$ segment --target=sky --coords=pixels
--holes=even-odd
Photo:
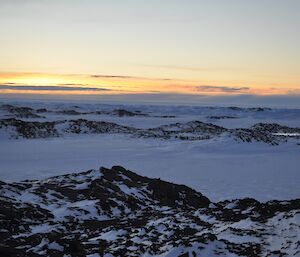
[[[281,97],[288,99],[300,96],[300,0],[155,0],[107,0],[0,0],[0,94],[89,95],[109,96],[114,95],[160,95],[160,100],[165,95],[183,95],[187,97],[249,96]]]

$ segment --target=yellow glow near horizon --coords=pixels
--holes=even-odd
[[[201,95],[234,95],[243,94],[266,95],[299,93],[297,86],[285,87],[278,85],[265,85],[247,86],[237,83],[221,83],[210,83],[206,81],[201,82],[192,80],[163,79],[143,78],[124,76],[114,76],[72,75],[54,74],[32,73],[0,73],[0,84],[3,85],[0,90],[0,93],[14,93],[37,94],[118,94],[141,93],[169,93]],[[31,89],[22,89],[22,86],[30,86],[41,87],[37,90]],[[50,90],[43,90],[42,86],[58,87]],[[60,87],[72,87],[72,90],[60,90]],[[8,85],[9,86],[6,90],[4,85]],[[91,88],[90,90],[85,88]]]

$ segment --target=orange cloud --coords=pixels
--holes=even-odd
[[[271,86],[267,85],[247,85],[247,83],[225,82],[221,85],[215,82],[206,84],[207,81],[186,80],[158,78],[153,78],[119,75],[110,75],[68,74],[55,74],[33,73],[0,73],[0,93],[19,93],[26,94],[30,93],[61,94],[107,94],[108,92],[112,94],[151,93],[174,93],[185,94],[208,95],[224,95],[247,94],[259,95],[292,94],[299,94],[299,87],[291,87],[276,85]]]

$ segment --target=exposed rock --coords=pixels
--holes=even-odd
[[[237,129],[231,130],[231,133],[239,140],[246,142],[250,142],[254,141],[267,143],[273,145],[278,145],[280,142],[285,141],[290,137],[292,136],[293,138],[300,139],[300,128],[293,128],[285,126],[280,125],[275,123],[258,123],[248,129]]]
[[[143,129],[120,125],[112,122],[99,121],[95,121],[84,119],[65,120],[61,121],[43,122],[25,121],[12,118],[10,119],[4,119],[0,120],[0,129],[7,130],[11,138],[17,138],[21,137],[28,138],[43,138],[57,136],[61,136],[68,134],[128,134],[137,137],[167,139],[192,140],[206,140],[221,137],[233,137],[236,141],[249,142],[257,141],[266,143],[272,145],[277,145],[290,139],[300,139],[300,128],[293,128],[273,123],[259,123],[249,128],[243,128],[229,129],[209,123],[202,122],[197,120],[184,123],[175,123],[167,125],[163,125],[155,128]]]
[[[85,133],[83,134],[90,133],[94,133],[98,134],[107,133],[133,133],[137,130],[136,129],[116,124],[116,123],[100,121],[92,121],[83,119],[80,119],[76,120],[72,120],[68,121],[68,126],[64,131],[68,133],[74,133],[78,134]]]
[[[27,122],[13,118],[9,119],[6,119],[0,120],[0,129],[7,129],[12,128],[16,131],[12,131],[11,138],[17,138],[21,137],[26,138],[42,138],[55,137],[59,136],[57,129],[54,127],[59,123],[57,122],[31,122],[33,121]]]
[[[14,115],[14,117],[19,118],[43,118],[43,117],[36,114],[35,114],[33,109],[29,107],[21,107],[10,105],[2,105],[1,108],[5,110]]]
[[[269,111],[273,109],[266,107],[253,107],[251,108],[247,108],[247,110],[255,112]]]
[[[36,112],[39,113],[43,113],[50,112],[45,108],[39,108],[41,109],[37,109]]]
[[[183,140],[198,140],[209,139],[218,136],[228,130],[224,128],[213,124],[197,121],[191,121],[186,123],[175,123],[173,124],[160,126],[156,128],[149,129],[142,132],[146,137],[153,137],[169,139],[170,138],[177,138]]]
[[[145,114],[138,111],[134,112],[123,109],[115,109],[117,110],[113,110],[112,113],[114,115],[116,115],[120,117],[127,116],[148,116],[148,114]]]
[[[70,115],[78,115],[83,114],[75,110],[62,110],[60,111],[55,112],[59,114]]]
[[[244,108],[233,106],[229,106],[231,107],[227,107],[228,109],[236,111],[242,111],[257,112],[269,111],[273,109],[266,107],[256,107]]]
[[[43,180],[26,181],[14,183],[0,182],[0,256],[87,256],[93,254],[119,256],[155,256],[159,255],[178,256],[297,256],[299,252],[300,222],[300,199],[262,203],[250,198],[214,203],[200,193],[186,186],[141,176],[120,166],[115,166],[110,169],[93,170],[53,177]]]
[[[236,119],[240,117],[233,116],[229,116],[223,115],[221,116],[209,116],[206,118],[215,120],[226,119]]]

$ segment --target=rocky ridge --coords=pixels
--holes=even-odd
[[[58,137],[70,134],[128,134],[136,137],[151,138],[168,139],[191,140],[205,140],[224,136],[233,138],[239,142],[262,142],[273,145],[277,145],[291,138],[300,140],[300,128],[293,128],[273,123],[259,123],[249,128],[245,128],[229,129],[209,123],[202,122],[197,120],[184,123],[176,123],[160,126],[155,128],[145,129],[136,128],[117,124],[112,122],[97,121],[82,119],[51,121],[26,121],[13,118],[7,119],[0,119],[0,131],[6,131],[8,138],[39,138]]]
[[[0,105],[0,111],[1,109],[5,111],[10,115],[7,116],[13,116],[9,118],[44,118],[46,117],[39,115],[42,113],[46,114],[47,113],[52,113],[71,116],[84,115],[92,114],[101,115],[109,115],[122,117],[143,116],[149,116],[149,114],[145,113],[140,112],[142,111],[131,111],[124,109],[114,109],[110,111],[82,111],[74,109],[69,109],[53,110],[45,108],[41,108],[35,109],[30,107],[10,105],[11,104],[2,104],[4,105]],[[80,108],[81,107],[75,106],[76,108]],[[160,116],[158,117],[162,117],[164,116]]]
[[[34,180],[11,183],[0,182],[0,256],[100,256],[292,256],[300,256],[300,199],[285,201],[271,201],[264,203],[248,198],[214,203],[200,193],[186,186],[140,176],[119,166],[108,169],[93,170],[53,177],[42,180]]]
[[[132,108],[129,110],[122,108],[103,109],[74,106],[67,108],[61,106],[53,108],[38,108],[10,105],[12,104],[4,104],[0,106],[1,115],[0,122],[0,136],[3,138],[10,138],[14,139],[23,138],[31,139],[36,138],[62,137],[66,135],[91,134],[127,134],[134,137],[182,140],[205,140],[223,138],[232,138],[238,142],[261,142],[273,145],[277,145],[283,142],[287,142],[292,138],[296,140],[300,140],[300,128],[284,126],[276,123],[258,123],[248,128],[234,128],[230,129],[207,122],[197,120],[193,120],[188,122],[174,123],[151,128],[136,128],[132,126],[121,125],[113,122],[94,120],[96,115],[104,115],[122,117],[166,118],[172,118],[176,117],[166,115],[158,116],[154,114],[144,113],[138,110]],[[257,113],[272,112],[272,109],[259,107],[251,108],[243,108],[231,106],[222,108],[212,107],[207,107],[203,109],[212,111],[223,112],[224,115],[215,115],[203,117],[211,121],[225,119],[237,119],[241,117],[246,113]],[[94,115],[87,119],[85,115]],[[41,115],[46,115],[47,117]]]

